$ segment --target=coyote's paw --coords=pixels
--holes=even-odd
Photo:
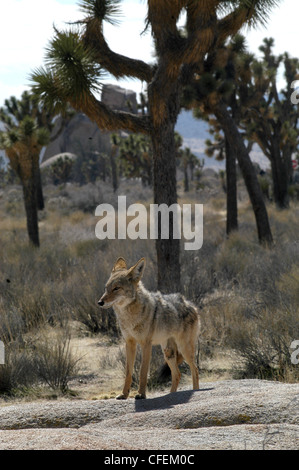
[[[127,399],[127,395],[121,394],[115,397],[117,398],[115,399],[119,400],[123,400]]]
[[[147,395],[138,393],[135,395],[135,399],[144,399],[147,397],[145,396]]]

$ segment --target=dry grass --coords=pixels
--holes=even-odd
[[[105,184],[87,188],[68,185],[60,188],[45,187],[46,209],[41,215],[40,226],[41,247],[38,251],[28,246],[25,220],[20,188],[14,187],[2,193],[0,200],[0,264],[0,339],[5,342],[11,370],[0,365],[0,381],[3,385],[2,390],[17,395],[16,390],[27,390],[27,394],[35,397],[42,384],[29,373],[35,350],[41,357],[52,350],[54,358],[55,347],[46,348],[36,337],[41,332],[71,331],[70,348],[63,351],[66,357],[78,359],[79,372],[67,373],[67,387],[81,396],[90,398],[115,396],[121,388],[124,371],[124,356],[118,327],[113,311],[100,311],[97,303],[114,261],[119,256],[124,256],[132,264],[144,255],[148,259],[144,282],[148,289],[156,289],[155,243],[150,240],[97,240],[94,231],[97,220],[90,206],[100,204],[105,193],[105,201],[116,205],[117,195]],[[299,279],[299,205],[294,203],[288,211],[278,211],[270,205],[268,209],[276,245],[270,250],[263,249],[257,242],[255,223],[251,208],[241,186],[239,209],[239,232],[225,239],[225,196],[215,178],[211,186],[186,194],[179,192],[179,203],[204,203],[204,241],[202,249],[196,252],[182,250],[182,284],[185,295],[200,307],[203,326],[198,355],[202,380],[230,378],[235,374],[292,381],[298,380],[298,369],[291,364],[289,346],[294,339],[299,339],[298,283]],[[118,194],[128,194],[127,203],[142,202],[148,205],[152,196],[148,189],[144,193],[137,183],[124,182]],[[154,354],[151,386],[155,385],[155,372],[163,360],[158,352]],[[53,372],[59,361],[56,356],[50,368]],[[187,375],[181,386],[189,386],[190,379]],[[138,377],[138,361],[137,357],[135,384]]]

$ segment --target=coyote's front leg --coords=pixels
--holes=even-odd
[[[136,342],[133,338],[129,338],[131,339],[126,340],[126,376],[122,394],[118,395],[115,399],[127,399],[130,389],[132,381],[133,367],[135,359],[136,351]]]
[[[142,359],[140,373],[139,387],[137,395],[136,394],[135,399],[142,399],[146,398],[146,393],[147,379],[149,366],[151,355],[152,345],[151,341],[149,341],[141,345],[142,351]]]

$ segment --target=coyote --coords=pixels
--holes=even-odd
[[[145,266],[145,259],[141,258],[135,265],[128,269],[126,262],[123,258],[118,258],[112,269],[111,275],[106,284],[104,293],[98,303],[103,308],[113,307],[119,321],[120,327],[126,343],[126,377],[122,393],[115,398],[124,400],[128,397],[132,380],[132,375],[137,343],[141,344],[142,357],[139,388],[135,399],[141,399],[146,398],[146,390],[148,370],[150,361],[152,344],[161,344],[165,359],[171,371],[172,381],[171,392],[176,392],[181,376],[178,366],[185,359],[191,369],[193,384],[193,389],[198,389],[199,385],[198,370],[195,361],[195,350],[199,332],[200,324],[198,312],[195,306],[180,294],[163,295],[159,292],[149,292],[144,286],[141,281]]]

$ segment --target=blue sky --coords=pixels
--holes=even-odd
[[[18,97],[29,85],[28,77],[31,71],[43,63],[44,51],[52,34],[54,22],[57,27],[63,27],[67,21],[74,21],[82,17],[82,13],[78,12],[77,0],[1,0],[0,14],[0,107],[3,103],[4,99],[14,95]],[[105,31],[110,47],[117,52],[148,61],[152,58],[151,38],[149,33],[139,36],[144,28],[144,21],[146,4],[145,0],[122,0],[123,19],[120,27],[106,26]],[[292,56],[299,57],[299,30],[298,26],[299,10],[299,0],[281,0],[280,5],[272,13],[266,29],[262,28],[249,32],[245,31],[249,47],[253,52],[257,52],[263,38],[271,36],[275,38],[276,48],[276,53],[289,52]],[[138,92],[142,91],[142,85],[137,81],[123,81],[119,84]]]

